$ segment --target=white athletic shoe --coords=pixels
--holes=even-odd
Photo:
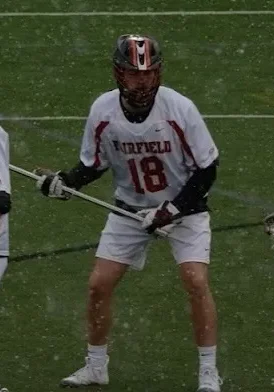
[[[205,366],[200,369],[199,374],[199,387],[197,391],[198,392],[221,392],[220,386],[222,385],[222,379],[219,377],[217,368],[207,367],[206,368]]]
[[[2,389],[0,385],[1,390],[0,388],[0,392],[9,392],[8,389],[3,387]]]
[[[68,386],[69,387],[73,387],[86,386],[92,384],[96,384],[105,385],[109,383],[108,368],[109,357],[107,356],[106,362],[103,366],[97,367],[99,366],[94,366],[94,362],[88,357],[85,358],[86,364],[85,366],[66,378],[63,378],[59,384],[64,387]]]

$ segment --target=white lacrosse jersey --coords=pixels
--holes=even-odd
[[[5,191],[10,194],[11,192],[10,182],[9,165],[9,137],[2,127],[0,127],[0,191]],[[9,227],[8,214],[0,216],[0,256],[9,256]]]
[[[115,188],[115,197],[132,206],[143,208],[155,207],[165,200],[172,200],[176,197],[193,173],[198,168],[207,168],[218,156],[218,151],[201,115],[192,101],[174,90],[161,85],[158,91],[154,104],[147,118],[141,123],[132,123],[125,116],[121,107],[118,89],[102,94],[92,105],[86,125],[81,148],[80,159],[86,167],[94,166],[97,170],[112,169]]]

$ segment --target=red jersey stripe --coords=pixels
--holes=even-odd
[[[174,130],[178,136],[181,142],[183,149],[189,157],[193,159],[194,164],[198,167],[190,147],[187,142],[185,138],[184,132],[182,128],[175,122],[177,121],[167,121]]]
[[[100,160],[100,155],[99,157],[100,151],[101,137],[102,133],[106,127],[109,123],[108,121],[103,121],[101,122],[100,122],[95,131],[95,141],[96,145],[95,156],[94,167],[97,168],[99,167],[101,163]]]

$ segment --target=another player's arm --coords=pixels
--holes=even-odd
[[[3,132],[4,138],[4,142],[2,150],[1,148],[2,153],[0,156],[0,212],[0,216],[9,213],[11,209],[12,205],[10,191],[10,176],[8,164],[9,160],[9,137],[7,133],[0,127],[0,131]]]
[[[11,198],[10,194],[3,190],[1,191],[0,192],[0,216],[8,213],[11,209]]]

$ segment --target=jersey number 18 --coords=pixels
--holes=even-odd
[[[156,192],[160,191],[164,189],[168,186],[166,177],[164,171],[163,162],[155,156],[145,157],[140,161],[140,167],[143,174],[143,178],[145,187],[147,191],[152,192]],[[135,159],[131,159],[127,161],[134,185],[137,193],[144,194],[145,191],[141,184]]]

